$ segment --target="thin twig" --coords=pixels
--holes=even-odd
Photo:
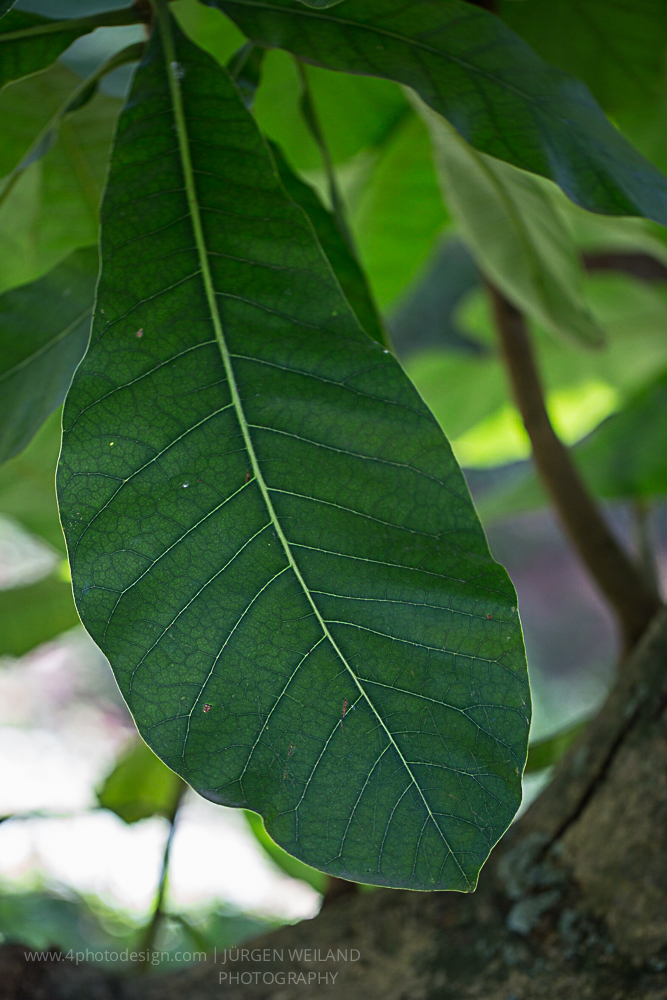
[[[183,797],[188,787],[186,783],[181,781],[171,814],[168,818],[170,823],[169,831],[163,855],[162,866],[159,884],[153,911],[149,922],[145,929],[138,951],[140,956],[139,967],[139,972],[145,972],[150,964],[150,960],[158,931],[164,915],[164,902],[168,880],[170,854],[176,827],[176,821]]]
[[[534,461],[541,478],[577,551],[600,589],[616,613],[626,648],[630,649],[643,633],[660,606],[659,600],[646,583],[642,574],[613,535],[595,501],[584,484],[568,450],[555,433],[546,409],[543,391],[524,317],[497,289],[488,285],[503,355],[516,402],[531,442]]]
[[[327,179],[331,204],[334,217],[341,233],[344,237],[351,251],[356,255],[353,238],[347,221],[344,202],[338,184],[333,163],[324,134],[319,122],[305,66],[296,56],[295,61],[299,75],[302,90],[301,99],[301,109],[308,128],[319,149]]]

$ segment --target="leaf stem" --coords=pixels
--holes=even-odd
[[[178,813],[185,793],[188,787],[182,778],[179,782],[178,791],[175,797],[171,813],[168,818],[170,825],[169,831],[164,850],[159,884],[153,911],[149,922],[145,929],[138,950],[140,955],[139,972],[145,972],[150,964],[150,957],[164,913],[164,902],[168,880],[168,874],[171,850],[175,832]]]
[[[579,555],[615,613],[621,629],[626,649],[631,648],[644,632],[660,606],[659,600],[647,585],[642,574],[613,535],[595,501],[584,484],[568,450],[555,433],[546,408],[542,385],[524,317],[496,288],[488,285],[502,353],[515,399],[531,442],[534,460],[539,474]]]
[[[303,116],[309,130],[318,147],[327,178],[329,193],[333,214],[338,227],[356,258],[353,238],[347,221],[344,203],[337,180],[333,163],[317,113],[305,66],[301,60],[295,56],[294,60],[297,67],[302,90],[300,103]]]
[[[355,241],[348,223],[344,201],[338,184],[332,159],[317,114],[305,66],[301,60],[294,56],[302,87],[301,108],[306,123],[319,149],[327,178],[333,218],[336,226],[356,264],[363,272],[356,249]],[[369,301],[377,322],[377,327],[381,333],[383,345],[393,352],[393,347],[385,324],[378,310],[364,272],[365,283]]]

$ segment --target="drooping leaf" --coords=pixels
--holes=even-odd
[[[614,215],[642,215],[667,225],[667,179],[637,152],[608,121],[585,86],[545,63],[495,15],[460,0],[412,0],[388,11],[385,0],[359,0],[326,10],[309,9],[297,0],[205,0],[228,15],[250,39],[265,46],[287,49],[306,61],[339,71],[392,79],[412,87],[427,104],[444,116],[473,147],[521,168],[554,179],[572,200],[591,210]]]
[[[143,741],[137,741],[126,750],[97,790],[97,799],[100,806],[113,812],[128,824],[157,815],[172,819],[183,792],[183,781],[161,761]]]
[[[667,8],[662,0],[635,0],[631,5],[622,0],[587,0],[584,7],[576,0],[516,3],[512,0],[501,0],[500,13],[507,24],[525,39],[546,61],[584,81],[602,106],[645,155],[657,154],[659,166],[664,169],[665,157],[664,138],[667,122],[665,111],[667,64]]]
[[[121,101],[98,92],[86,105],[60,123],[57,140],[49,152],[23,171],[0,209],[0,290],[35,280],[75,249],[91,245],[97,242],[99,202],[107,168],[111,139]],[[0,92],[0,118],[3,124],[3,141],[0,145],[0,173],[8,175],[27,153],[34,138],[75,90],[80,80],[64,66],[57,64],[45,72],[11,85]]]
[[[14,456],[25,447],[50,413],[63,402],[75,369],[84,354],[88,341],[98,263],[98,251],[95,247],[76,251],[46,276],[30,284],[5,292],[0,298],[0,463]]]
[[[625,407],[600,424],[592,434],[573,448],[573,455],[585,481],[594,494],[605,499],[649,499],[667,495],[667,444],[665,440],[665,427],[667,423],[667,378],[663,375],[630,399]],[[507,486],[483,497],[477,506],[485,523],[549,505],[549,500],[534,470],[530,468],[520,477]]]
[[[0,591],[0,656],[21,656],[40,644],[50,641],[63,632],[80,624],[73,599],[71,585],[55,573],[33,584]]]
[[[13,519],[26,529],[48,542],[51,546],[64,555],[65,545],[57,508],[55,489],[55,473],[61,439],[61,414],[59,410],[50,416],[24,451],[0,467],[0,515]]]
[[[55,20],[23,11],[11,11],[4,16],[0,25],[0,88],[11,81],[36,73],[48,67],[78,38],[95,30],[101,26],[112,26],[137,23],[142,20],[135,6],[76,19]]]
[[[325,894],[330,878],[322,872],[305,864],[286,852],[271,839],[266,831],[262,817],[256,813],[246,810],[245,815],[249,826],[254,836],[265,852],[279,868],[292,878],[297,878],[310,884],[318,893]]]
[[[102,213],[102,267],[91,348],[78,371],[66,405],[66,427],[58,483],[78,608],[88,630],[106,652],[144,738],[164,761],[209,799],[261,813],[270,837],[291,854],[329,873],[366,882],[422,888],[473,888],[482,863],[519,805],[530,697],[515,594],[505,572],[493,562],[462,477],[442,434],[393,357],[363,333],[347,304],[301,210],[285,198],[263,141],[229,78],[211,59],[176,31],[160,3],[160,20],[120,121]]]
[[[589,720],[584,720],[574,724],[552,736],[530,744],[525,770],[526,774],[538,772],[557,763],[573,743],[586,726]]]
[[[583,296],[583,273],[575,244],[551,199],[546,183],[542,179],[474,149],[441,116],[419,101],[419,109],[430,130],[445,200],[456,220],[460,231],[487,277],[518,307],[554,333],[590,346],[601,346],[605,337],[587,309]]]
[[[343,235],[338,228],[334,215],[324,207],[315,191],[307,184],[299,179],[291,169],[277,144],[270,143],[281,181],[290,197],[304,209],[311,222],[319,240],[346,297],[366,333],[381,344],[385,344],[385,333],[365,275]]]

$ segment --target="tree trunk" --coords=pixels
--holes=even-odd
[[[267,950],[233,963],[206,962],[182,972],[147,978],[123,978],[95,968],[54,961],[25,963],[23,946],[9,945],[0,950],[0,997],[6,1000],[238,1000],[351,1000],[468,1000],[664,1000],[667,929],[667,875],[665,869],[667,817],[665,706],[665,666],[667,650],[667,616],[661,611],[620,671],[618,680],[601,711],[558,766],[550,785],[500,842],[486,866],[475,894],[381,891],[371,894],[346,894],[334,900],[314,919],[267,935],[246,947]],[[289,949],[301,951],[301,958],[290,958]],[[339,961],[325,960],[330,950]],[[320,950],[307,957],[303,949]]]

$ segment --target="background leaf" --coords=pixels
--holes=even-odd
[[[0,290],[32,281],[42,275],[75,249],[92,245],[97,242],[99,202],[106,174],[112,134],[122,102],[99,92],[89,103],[61,123],[58,139],[47,155],[27,167],[0,209]],[[0,114],[3,124],[3,142],[0,148],[0,173],[9,174],[29,148],[34,137],[81,81],[61,64],[47,71],[12,85],[0,93]]]
[[[262,817],[256,813],[246,810],[245,815],[249,826],[254,836],[265,852],[279,868],[291,877],[300,879],[308,883],[318,892],[324,895],[329,883],[329,876],[305,864],[289,854],[280,847],[271,839],[266,831]]]
[[[608,418],[587,438],[574,447],[573,455],[589,488],[598,496],[607,499],[649,499],[667,495],[667,448],[664,431],[667,421],[667,378],[663,374],[659,379],[642,389],[617,413]],[[500,488],[481,498],[478,508],[485,524],[498,519],[549,505],[550,501],[532,467],[504,488]]]
[[[71,584],[53,573],[35,584],[0,591],[0,619],[2,626],[0,633],[0,655],[21,656],[40,644],[51,640],[63,632],[80,624],[72,596]]]
[[[630,6],[623,0],[588,0],[584,6],[576,0],[530,0],[519,3],[509,0],[500,0],[500,12],[505,22],[524,38],[546,61],[584,81],[601,105],[644,154],[653,159],[661,169],[665,169],[665,143],[667,80],[667,8],[661,0],[635,0]]]
[[[97,799],[100,806],[113,812],[128,824],[157,815],[172,819],[183,792],[183,781],[159,759],[143,741],[136,741],[123,754],[97,791]]]
[[[574,241],[550,198],[546,182],[509,164],[480,153],[471,146],[441,117],[419,101],[419,109],[430,130],[445,200],[457,221],[459,230],[485,274],[515,305],[553,332],[591,346],[601,346],[605,337],[586,307],[582,293],[583,273]]]
[[[213,801],[249,808],[263,815],[269,835],[288,852],[331,874],[377,884],[467,889],[518,806],[527,739],[529,695],[515,593],[504,571],[493,562],[461,474],[440,431],[391,354],[368,338],[354,320],[301,210],[286,200],[259,132],[225,72],[179,34],[172,49],[166,28],[166,51],[155,33],[120,121],[103,210],[102,267],[91,348],[68,395],[58,488],[78,607],[88,629],[108,656],[143,737],[167,763]]]
[[[322,11],[305,8],[298,0],[275,0],[261,4],[253,0],[207,0],[228,15],[250,39],[262,45],[287,49],[306,61],[340,71],[392,79],[412,87],[425,102],[449,121],[473,147],[527,170],[554,179],[572,200],[591,210],[614,215],[643,215],[667,225],[667,180],[611,126],[584,85],[546,64],[498,18],[475,6],[455,0],[441,0],[437,5],[424,0],[412,0],[388,12],[385,0],[363,0]]]
[[[75,369],[85,352],[89,336],[95,284],[98,268],[98,250],[94,247],[77,251],[42,279],[0,295],[0,463],[12,457],[25,447],[50,413],[63,402]]]
[[[76,39],[102,25],[119,25],[135,23],[139,20],[136,10],[130,9],[105,12],[100,15],[59,21],[23,11],[12,10],[3,17],[0,26],[0,88],[10,82],[40,71],[52,64]]]
[[[55,472],[61,441],[61,413],[59,409],[49,417],[24,451],[0,467],[0,514],[17,522],[24,528],[46,541],[60,553],[65,554],[65,543],[59,519],[55,489]]]

